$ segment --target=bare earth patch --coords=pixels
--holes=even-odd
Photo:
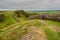
[[[28,30],[29,32],[25,35],[20,38],[15,39],[17,40],[47,40],[46,37],[46,36],[42,28],[32,27],[28,28]]]

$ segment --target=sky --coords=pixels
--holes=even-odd
[[[18,9],[31,10],[60,10],[60,0],[0,0],[0,9]]]

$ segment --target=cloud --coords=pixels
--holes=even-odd
[[[51,9],[60,9],[60,0],[0,0],[0,8],[3,9],[27,9],[25,10],[31,9],[32,10],[33,9],[37,10],[41,9],[39,10]]]

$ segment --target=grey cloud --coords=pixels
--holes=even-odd
[[[0,8],[3,9],[60,9],[60,0],[29,0],[31,1],[25,0],[14,0],[16,1],[12,0],[0,0]]]

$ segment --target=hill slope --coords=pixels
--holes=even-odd
[[[51,25],[47,22],[44,20],[24,20],[26,21],[22,21],[17,23],[13,25],[11,25],[7,27],[2,29],[3,32],[0,32],[1,36],[0,34],[0,40],[59,40],[60,38],[60,31],[59,27],[58,27],[55,25]]]
[[[26,17],[25,16],[28,16],[27,14],[24,16],[24,12],[22,16],[20,13],[15,14],[14,12],[10,12],[8,11],[8,12],[3,12],[3,13],[6,17],[5,20],[3,22],[0,22],[0,40],[60,40],[60,22],[57,22],[57,21],[51,21],[51,20],[42,20],[42,19],[35,19],[32,17],[31,18],[33,18],[33,19],[30,19],[30,18],[29,19],[26,19]],[[33,16],[37,14],[29,14],[29,16]],[[39,18],[41,18],[38,16]],[[36,17],[35,18],[36,18]],[[1,19],[1,18],[0,18]],[[55,20],[55,19],[54,20]]]

